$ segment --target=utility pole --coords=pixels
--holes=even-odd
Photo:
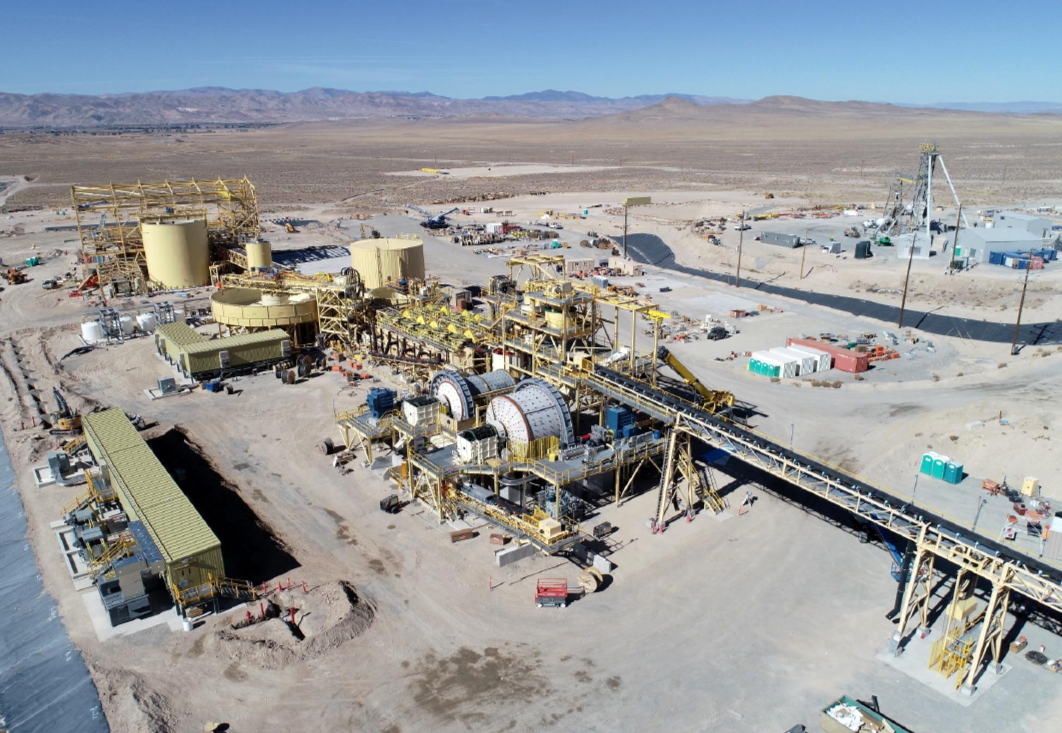
[[[910,275],[913,259],[914,248],[917,237],[917,232],[913,232],[910,244],[909,260],[907,266],[898,325],[898,329],[902,329]]]
[[[1012,356],[1016,354],[1016,347],[1018,339],[1023,308],[1029,277],[1029,267],[1027,266],[1025,274],[1022,291],[1019,304],[1019,308],[1010,352]],[[1032,250],[1030,250],[1030,265],[1031,263]]]
[[[800,279],[802,280],[804,277],[804,267],[809,230],[807,228],[805,231],[805,236],[802,245],[802,254],[800,268]]]
[[[623,253],[625,259],[627,256],[627,245],[628,223],[628,207],[625,203],[624,208],[624,224],[623,247]]]
[[[962,206],[960,205],[958,209],[957,217],[955,226],[955,230],[952,242],[951,260],[949,267],[949,274],[954,271],[955,263],[956,250],[958,242],[959,230],[962,212]]]
[[[742,210],[739,226],[739,245],[736,269],[736,277],[735,286],[740,288],[740,275],[743,240],[743,236],[745,216],[745,212]]]

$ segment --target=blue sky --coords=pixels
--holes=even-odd
[[[548,88],[569,89],[606,96],[670,92],[749,98],[786,94],[831,100],[860,99],[916,103],[943,101],[1062,101],[1058,68],[1039,30],[1060,28],[1062,2],[939,0],[860,3],[825,0],[714,3],[707,0],[612,1],[498,0],[361,0],[203,1],[119,3],[108,0],[1,0],[0,5],[0,92],[94,94],[210,86],[291,91],[317,86],[349,89],[427,91],[460,98],[511,94]]]

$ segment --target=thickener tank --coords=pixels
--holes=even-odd
[[[449,413],[455,420],[463,420],[474,416],[475,412],[474,401],[477,396],[491,392],[513,388],[514,380],[508,372],[500,370],[480,375],[464,375],[454,370],[446,370],[438,373],[433,377],[430,387],[431,394],[447,407]]]
[[[354,242],[350,245],[352,267],[359,272],[367,290],[371,290],[388,285],[396,287],[401,279],[425,278],[423,242],[420,238],[413,235],[404,235],[396,238],[367,239]]]
[[[263,270],[272,268],[271,246],[269,242],[254,242],[246,244],[246,252],[248,268],[252,270]]]
[[[149,278],[168,289],[192,288],[209,284],[209,247],[205,219],[164,222],[141,222],[141,228]]]
[[[217,291],[211,295],[211,312],[215,321],[228,326],[255,329],[283,328],[312,323],[317,320],[317,302],[314,296],[308,293],[270,293],[251,288],[232,287]]]
[[[487,424],[493,425],[510,440],[520,441],[529,444],[533,441],[546,437],[557,437],[561,446],[574,442],[574,432],[570,411],[562,395],[553,386],[541,379],[531,378],[520,382],[511,393],[493,398],[489,404],[485,417]]]

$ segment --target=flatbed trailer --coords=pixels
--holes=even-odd
[[[843,697],[822,709],[820,726],[824,733],[911,733],[906,729],[886,718],[868,706],[847,696]],[[850,720],[863,722],[859,727],[853,728],[831,716],[829,712],[839,708],[846,708],[848,713],[853,713],[846,717]]]

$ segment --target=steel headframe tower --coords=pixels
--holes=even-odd
[[[886,205],[886,224],[882,228],[882,233],[893,236],[924,230],[928,241],[931,232],[933,181],[938,163],[957,206],[961,209],[961,203],[946,167],[941,153],[936,143],[922,143],[920,147],[920,163],[918,175],[912,179],[899,173],[890,195],[890,199]],[[907,190],[910,196],[904,196],[906,184],[912,184]],[[964,214],[961,220],[969,227]]]

